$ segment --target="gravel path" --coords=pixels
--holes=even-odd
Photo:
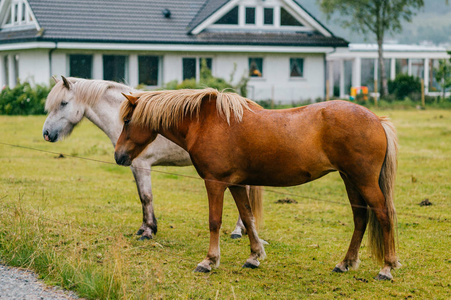
[[[48,287],[39,280],[37,278],[36,274],[31,271],[6,266],[0,263],[0,299],[23,300],[57,300],[80,299],[72,292],[68,292],[56,287]]]

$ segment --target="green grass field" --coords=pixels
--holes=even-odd
[[[259,236],[270,243],[266,247],[267,259],[255,270],[241,268],[250,251],[247,236],[240,240],[233,240],[229,237],[237,218],[237,211],[229,192],[226,196],[221,239],[221,266],[209,274],[193,273],[194,267],[205,257],[208,247],[208,205],[203,181],[183,175],[198,177],[193,167],[155,167],[152,176],[155,209],[159,224],[158,234],[152,241],[138,241],[135,234],[141,223],[141,207],[131,172],[128,168],[113,165],[113,146],[103,133],[88,121],[84,121],[66,141],[53,144],[43,141],[41,131],[45,117],[14,117],[0,116],[1,142],[55,152],[55,154],[0,144],[0,258],[7,264],[35,269],[46,282],[74,290],[81,296],[91,299],[326,299],[336,298],[357,299],[451,299],[451,110],[397,111],[375,112],[389,116],[397,127],[400,140],[399,164],[396,192],[399,243],[398,252],[402,267],[392,272],[393,282],[380,282],[373,279],[381,267],[369,255],[365,238],[360,251],[361,264],[359,269],[342,274],[331,273],[332,268],[344,257],[353,231],[352,214],[339,174],[334,173],[312,183],[290,188],[266,188],[264,195],[265,220]],[[277,204],[277,200],[289,197],[299,203]],[[425,198],[432,202],[431,206],[419,206]],[[71,157],[72,156],[111,162],[103,163]]]

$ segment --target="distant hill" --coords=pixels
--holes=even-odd
[[[451,0],[448,6],[445,0],[425,0],[425,6],[419,10],[416,16],[414,16],[411,23],[404,22],[402,32],[387,37],[385,41],[393,40],[400,43],[415,44],[429,42],[438,45],[442,45],[451,46]],[[332,21],[328,21],[324,14],[321,12],[316,0],[301,1],[302,6],[333,32],[337,36],[342,37],[351,42],[359,43],[364,42],[371,43],[375,43],[375,37],[372,35],[364,36],[355,34],[348,29],[344,29]]]

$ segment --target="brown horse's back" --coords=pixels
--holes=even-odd
[[[196,140],[189,150],[195,164],[208,164],[208,170],[213,172],[212,177],[221,177],[232,182],[260,185],[287,186],[301,184],[318,178],[332,171],[338,171],[351,174],[359,164],[359,156],[374,155],[373,165],[380,169],[384,160],[386,144],[384,131],[377,116],[365,108],[345,101],[331,101],[293,109],[279,110],[264,110],[256,106],[252,107],[253,111],[246,111],[242,122],[229,125],[225,122],[218,122],[216,113],[210,112],[201,117],[201,121],[196,129],[203,131],[203,137]],[[198,170],[207,169],[200,165]],[[218,154],[222,160],[217,159]]]

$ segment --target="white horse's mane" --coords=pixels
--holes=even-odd
[[[60,107],[61,102],[65,100],[69,91],[73,92],[75,97],[75,101],[90,106],[96,103],[105,93],[109,89],[118,89],[122,91],[133,91],[132,88],[123,84],[111,81],[83,79],[79,78],[70,77],[66,79],[71,83],[71,89],[69,90],[64,84],[63,80],[59,80],[52,89],[48,95],[45,106],[45,110],[49,112],[54,110]]]

